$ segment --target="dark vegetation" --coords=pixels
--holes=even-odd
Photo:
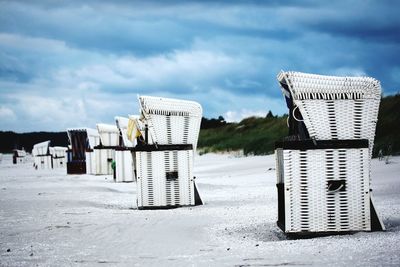
[[[244,119],[238,123],[227,123],[219,125],[214,128],[201,129],[198,146],[202,151],[203,153],[221,151],[226,151],[239,150],[243,149],[243,153],[247,155],[252,154],[258,155],[263,154],[269,154],[273,152],[274,148],[274,142],[284,137],[287,133],[286,122],[287,116],[275,117],[271,115],[264,118],[256,117],[251,117]]]
[[[286,124],[287,115],[278,117],[269,112],[265,118],[257,118],[253,117],[247,118],[238,123],[222,123],[211,128],[208,127],[201,130],[198,147],[203,153],[221,151],[239,150],[243,148],[243,153],[247,155],[250,154],[260,155],[273,153],[274,147],[274,142],[283,138],[288,132]],[[376,157],[381,148],[384,155],[389,152],[391,154],[398,154],[400,151],[400,94],[391,96],[383,97],[380,106],[375,142],[374,154]]]
[[[381,102],[378,121],[377,125],[375,143],[374,152],[375,156],[381,148],[384,154],[388,152],[391,153],[396,154],[400,153],[400,94],[396,94],[396,95],[384,97]]]
[[[201,125],[201,129],[209,129],[218,128],[226,125],[227,124],[225,120],[222,116],[219,116],[218,119],[213,119],[215,118],[208,119],[204,117],[202,118]]]
[[[264,118],[258,117],[252,117],[244,119],[238,123],[227,123],[222,116],[216,119],[211,119],[203,118],[201,128],[198,146],[201,153],[224,151],[242,150],[245,155],[253,154],[258,155],[273,153],[275,141],[279,140],[286,136],[288,131],[286,125],[287,115],[279,116],[274,116],[270,111]],[[384,97],[381,102],[375,142],[374,155],[377,155],[380,148],[385,155],[389,149],[391,154],[398,154],[400,150],[400,94]],[[30,152],[34,144],[48,140],[52,140],[52,146],[68,146],[68,141],[66,132],[45,132],[17,133],[9,132],[0,132],[0,152],[5,153],[10,152],[15,148],[19,149],[23,147]]]
[[[17,133],[9,131],[4,132],[0,131],[0,153],[7,153],[11,152],[15,148],[20,149],[24,148],[27,152],[31,152],[32,148],[34,144],[49,140],[51,141],[51,146],[62,146],[66,147],[68,144],[68,140],[66,132],[39,132],[21,133]]]

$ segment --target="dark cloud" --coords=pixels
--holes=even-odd
[[[262,13],[258,12],[256,7],[252,6],[247,7],[243,10],[235,8],[231,10],[215,10],[209,13],[211,7],[205,6],[188,6],[188,3],[176,10],[170,8],[158,10],[145,4],[137,5],[127,5],[125,10],[122,6],[100,8],[95,5],[76,5],[66,4],[63,9],[59,7],[55,8],[51,5],[47,8],[30,4],[20,3],[4,7],[3,13],[0,17],[0,32],[23,34],[34,37],[39,37],[59,40],[63,40],[68,46],[97,51],[119,54],[129,53],[142,56],[173,51],[179,49],[184,49],[189,47],[194,38],[202,38],[206,39],[222,35],[259,37],[261,38],[286,40],[295,38],[299,33],[279,27],[265,27],[273,21]],[[257,17],[255,25],[241,25],[240,19],[243,14],[243,18],[250,22],[253,18],[246,13],[246,9],[250,9]],[[225,21],[224,16],[229,17],[229,21]],[[267,11],[268,14],[275,11]]]
[[[375,25],[365,25],[365,22],[354,23],[348,22],[343,22],[337,23],[327,21],[329,22],[321,22],[313,27],[313,28],[318,30],[324,32],[335,35],[343,36],[349,38],[357,38],[363,41],[374,42],[380,43],[383,42],[391,42],[399,44],[400,42],[400,21],[398,25],[389,25],[385,26]]]
[[[76,116],[75,122],[81,124],[93,124],[99,121],[110,121],[105,117],[136,112],[136,94],[149,94],[192,99],[202,102],[206,117],[228,114],[232,118],[252,114],[261,114],[271,109],[274,114],[284,112],[285,108],[276,80],[276,74],[282,69],[334,75],[369,75],[381,80],[386,94],[398,92],[400,85],[400,45],[400,18],[397,14],[400,4],[396,1],[296,1],[292,0],[280,1],[171,1],[33,1],[0,1],[0,118],[15,118],[4,122],[4,129],[31,130],[35,127],[42,129],[58,129],[69,125],[75,121],[71,117]],[[15,122],[37,120],[36,124]],[[115,114],[109,115],[111,110],[115,110]]]

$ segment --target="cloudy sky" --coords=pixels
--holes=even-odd
[[[380,79],[385,95],[397,93],[400,89],[400,1],[391,0],[323,1],[310,0],[302,1],[289,0],[253,1],[113,1],[26,1],[0,1],[0,130],[11,130],[21,132],[44,130],[49,131],[59,131],[69,127],[83,126],[94,127],[97,122],[113,123],[114,115],[137,114],[137,94],[191,99],[201,103],[206,117],[224,116],[228,121],[236,121],[251,115],[265,116],[269,109],[275,114],[282,114],[287,111],[276,80],[276,75],[281,69],[335,75],[367,75]]]

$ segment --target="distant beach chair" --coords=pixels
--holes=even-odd
[[[202,109],[199,103],[191,101],[145,96],[140,96],[139,98],[141,117],[141,125],[136,125],[137,134],[133,134],[134,137],[141,137],[133,151],[136,162],[137,178],[137,203],[139,209],[169,208],[176,207],[202,204],[201,200],[196,187],[193,175],[193,159],[196,149],[202,115]]]
[[[61,168],[66,167],[66,152],[68,149],[67,147],[55,146],[53,147],[49,147],[49,151],[52,158],[52,168]]]
[[[93,149],[96,146],[100,143],[100,137],[97,130],[89,128],[84,127],[82,128],[68,128],[67,133],[70,145],[69,149],[67,151],[67,174],[87,174],[85,173],[93,174],[95,171],[95,161]]]
[[[34,145],[32,150],[32,154],[34,161],[34,167],[37,169],[51,169],[65,167],[66,165],[66,154],[67,148],[58,146],[50,147],[52,141],[45,141]]]
[[[18,164],[27,162],[26,161],[26,152],[23,148],[21,149],[14,149],[13,152],[13,164]]]
[[[131,141],[128,137],[127,130],[128,130],[129,118],[117,116],[116,115],[115,119],[117,127],[119,131],[119,141],[118,146],[115,151],[115,166],[116,170],[115,171],[116,175],[115,180],[117,182],[133,182],[135,179],[135,172],[133,154],[135,153],[131,153],[131,149],[136,145],[136,140]]]
[[[96,126],[100,137],[100,144],[94,147],[94,152],[96,163],[96,175],[113,175],[113,171],[112,164],[115,159],[115,150],[118,146],[119,142],[119,130],[115,125],[98,123]]]
[[[50,146],[50,141],[45,141],[34,145],[32,149],[32,155],[34,160],[34,164],[36,169],[51,169],[53,168],[52,161],[52,157],[49,150]]]
[[[316,75],[297,72],[281,72],[277,77],[285,97],[289,112],[288,122],[289,134],[282,142],[277,142],[276,146],[278,202],[278,225],[286,234],[314,234],[379,230],[383,230],[384,226],[375,211],[370,190],[370,166],[380,99],[381,88],[379,81],[368,77],[343,77]]]

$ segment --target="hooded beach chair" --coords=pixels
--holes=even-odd
[[[34,165],[36,169],[51,169],[52,167],[52,157],[50,153],[49,146],[50,148],[50,141],[43,141],[45,142],[38,143],[33,146],[32,150],[32,154],[34,161]]]
[[[94,152],[96,163],[96,170],[95,175],[113,175],[113,171],[112,164],[115,159],[115,149],[117,148],[119,141],[119,132],[118,128],[114,125],[100,123],[96,125],[100,138],[100,144],[94,147]]]
[[[26,161],[26,151],[22,148],[21,150],[17,149],[13,149],[13,164],[25,163]]]
[[[139,100],[141,117],[132,123],[133,127],[134,133],[130,132],[130,136],[134,135],[138,141],[133,151],[136,162],[137,182],[137,204],[139,209],[169,208],[183,206],[197,205],[202,203],[195,184],[193,174],[193,160],[196,149],[202,115],[202,109],[199,103],[191,101],[145,96],[140,96]]]
[[[49,147],[49,151],[51,155],[52,159],[52,167],[55,168],[61,168],[66,166],[66,151],[69,150],[65,147],[57,146],[53,147]]]
[[[93,149],[95,146],[99,144],[100,140],[97,130],[89,128],[68,128],[67,133],[70,145],[70,149],[67,150],[67,174],[91,174],[95,172],[95,161]]]
[[[381,88],[379,81],[368,77],[342,77],[318,75],[295,72],[281,72],[278,76],[278,80],[285,98],[289,111],[288,123],[289,129],[289,135],[281,142],[277,142],[275,151],[277,164],[278,212],[278,226],[287,234],[313,234],[381,230],[385,228],[376,213],[372,201],[370,185],[370,166],[380,99]]]
[[[119,142],[118,146],[115,151],[115,163],[116,175],[115,182],[133,182],[135,179],[134,166],[133,153],[131,153],[131,149],[136,145],[136,140],[131,141],[128,137],[127,133],[129,121],[129,118],[117,116],[115,117],[116,125],[119,131]]]
[[[34,145],[32,150],[32,154],[34,161],[34,167],[37,169],[50,169],[64,167],[66,166],[66,154],[67,148],[58,146],[50,147],[51,141],[45,141]]]

